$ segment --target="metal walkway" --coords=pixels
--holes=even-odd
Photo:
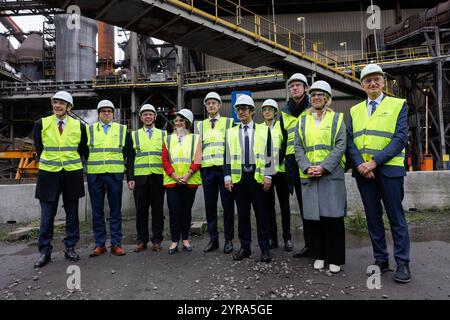
[[[99,0],[95,1],[85,0],[44,0],[50,5],[64,9],[71,5],[76,5],[80,7],[82,15],[130,30],[142,34],[154,37],[171,43],[201,51],[206,54],[252,68],[264,66],[291,73],[296,72],[314,73],[316,77],[329,81],[332,87],[343,92],[359,96],[364,96],[357,77],[352,74],[348,74],[334,66],[345,60],[336,54],[326,53],[326,63],[319,58],[318,45],[291,31],[245,9],[230,1],[226,0],[228,7],[234,6],[234,10],[226,9],[219,6],[217,0],[180,1],[176,0]]]

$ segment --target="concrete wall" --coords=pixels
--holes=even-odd
[[[432,172],[410,172],[405,179],[405,197],[403,203],[405,211],[414,208],[421,210],[450,210],[450,171],[436,171]],[[0,193],[1,197],[0,208],[0,223],[4,223],[10,220],[18,222],[25,222],[39,218],[40,214],[40,210],[39,201],[34,198],[35,184],[20,184],[16,185],[0,185]],[[359,212],[363,212],[363,208],[360,196],[354,179],[347,172],[346,177],[346,182],[349,214],[353,214]],[[201,186],[197,192],[192,212],[194,220],[204,219],[204,212],[203,191]],[[128,215],[134,215],[134,200],[133,196],[124,183],[123,190],[123,214]],[[80,199],[79,209],[80,219],[83,220],[87,217],[90,219],[91,212],[89,200],[88,196]],[[299,212],[296,198],[294,195],[291,199],[292,214],[298,214]],[[64,219],[64,212],[62,206],[62,200],[60,200],[57,218]],[[165,200],[165,213],[168,217],[167,205]],[[86,198],[88,202],[86,205]]]

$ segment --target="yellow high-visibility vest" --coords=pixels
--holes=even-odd
[[[386,96],[382,101],[373,114],[369,117],[367,110],[367,102],[366,100],[352,107],[350,111],[352,120],[354,144],[359,151],[364,161],[369,161],[390,143],[395,132],[398,117],[405,102],[405,99],[394,98]],[[383,165],[399,166],[404,167],[405,148],[400,153],[388,161]]]
[[[87,173],[90,174],[115,173],[123,173],[125,169],[124,162],[124,158],[122,149],[125,145],[127,126],[112,122],[107,134],[105,134],[103,127],[98,121],[92,125],[86,128],[88,137],[89,155],[87,166]]]
[[[58,172],[62,170],[71,171],[82,169],[82,164],[80,156],[77,150],[81,139],[80,121],[67,116],[67,121],[64,129],[61,135],[60,135],[57,124],[57,119],[55,115],[51,115],[42,119],[42,133],[41,131],[42,142],[44,147],[39,160],[39,169],[51,172]]]
[[[199,135],[190,133],[185,136],[184,137],[180,145],[178,141],[178,136],[174,133],[166,137],[166,147],[169,153],[169,160],[176,174],[180,177],[188,173],[190,167],[195,158],[195,153],[199,145],[200,141]],[[198,169],[190,178],[188,181],[188,184],[196,185],[200,185],[202,182],[200,172]],[[168,176],[164,170],[164,185],[174,184],[178,183],[174,179]]]
[[[154,174],[163,174],[162,156],[162,152],[166,134],[166,132],[156,128],[152,128],[154,129],[150,140],[144,128],[132,132],[133,147],[136,154],[134,162],[134,176],[140,176]]]
[[[231,163],[231,178],[233,183],[238,183],[241,181],[242,173],[242,166],[245,160],[244,157],[244,146],[241,146],[240,138],[241,132],[240,126],[236,126],[227,130],[227,142],[230,153],[228,161]],[[257,124],[255,126],[253,140],[253,151],[255,166],[254,178],[258,183],[262,183],[265,175],[270,175],[270,172],[266,172],[265,164],[265,152],[267,141],[267,127],[265,125]]]
[[[302,141],[305,153],[307,157],[312,165],[320,165],[326,158],[334,147],[339,129],[342,125],[343,117],[343,113],[337,113],[330,111],[324,113],[321,123],[317,126],[312,114],[308,113],[303,114],[299,121],[298,130],[299,136]],[[301,178],[307,179],[310,177],[301,170],[299,167],[299,173]],[[345,169],[345,155],[344,154],[339,164]]]
[[[211,126],[210,119],[206,119],[198,124],[198,130],[201,136],[202,142],[202,162],[201,164],[202,168],[205,168],[213,166],[222,166],[224,162],[225,140],[226,130],[233,126],[233,119],[224,117],[220,117],[213,129]]]

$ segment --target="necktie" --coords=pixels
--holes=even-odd
[[[371,111],[371,115],[374,113],[377,107],[377,102],[375,101],[371,101],[370,104],[372,106]]]
[[[103,126],[104,132],[106,135],[109,129],[109,125],[105,124]]]
[[[245,155],[245,159],[244,166],[247,168],[251,167],[250,166],[250,160],[249,162],[250,157],[249,152],[249,142],[248,127],[246,124],[244,127],[244,145],[245,151],[244,149]]]
[[[218,120],[214,118],[215,119],[210,119],[211,127],[212,128],[216,127],[215,126],[215,122]]]
[[[58,123],[58,128],[60,135],[62,135],[63,129],[64,121],[60,120]]]
[[[147,129],[147,133],[150,140],[152,136],[152,130],[151,129]]]

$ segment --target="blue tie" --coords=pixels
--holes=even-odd
[[[147,133],[150,140],[152,136],[152,130],[151,129],[147,129]]]
[[[376,101],[370,101],[370,105],[372,106],[371,110],[371,114],[372,116],[375,111],[377,107],[377,103],[378,104]]]
[[[106,135],[108,131],[110,126],[107,124],[104,124],[103,126],[104,132]]]

